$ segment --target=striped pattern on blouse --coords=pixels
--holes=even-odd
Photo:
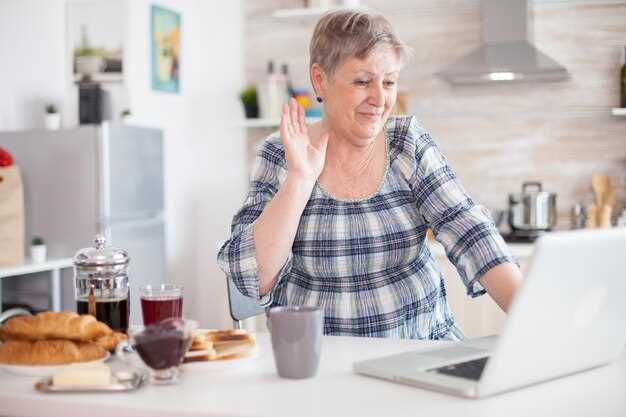
[[[316,184],[302,215],[290,255],[279,273],[279,279],[270,293],[260,298],[252,226],[288,174],[284,151],[277,132],[266,139],[259,149],[245,203],[233,219],[231,237],[218,252],[218,264],[244,295],[257,299],[261,305],[319,305],[325,309],[324,334],[430,339],[460,339],[462,334],[456,326],[448,303],[442,273],[426,242],[426,230],[431,227],[437,240],[444,246],[448,258],[456,267],[469,295],[477,296],[486,292],[477,280],[491,268],[502,263],[515,261],[486,210],[472,201],[435,143],[414,117],[391,117],[384,128],[388,155],[386,172],[379,190],[367,198],[357,201],[337,199]]]

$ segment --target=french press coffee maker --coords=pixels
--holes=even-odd
[[[90,314],[108,325],[115,331],[127,332],[129,320],[129,285],[127,269],[130,259],[126,251],[106,246],[106,239],[98,234],[95,239],[95,247],[84,248],[77,252],[74,258],[75,284],[75,296],[78,314]]]

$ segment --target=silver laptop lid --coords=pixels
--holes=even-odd
[[[522,287],[514,300],[504,331],[479,383],[479,395],[485,395],[572,373],[608,362],[620,353],[626,341],[626,228],[604,230],[563,232],[546,234],[538,240]]]

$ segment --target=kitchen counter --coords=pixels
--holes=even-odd
[[[575,375],[482,400],[472,400],[455,397],[357,375],[352,372],[352,363],[358,360],[410,350],[427,349],[445,342],[378,339],[324,336],[319,376],[306,380],[289,380],[277,378],[268,335],[258,334],[259,355],[228,371],[202,371],[200,367],[187,367],[178,386],[147,386],[133,393],[117,394],[44,394],[36,392],[33,387],[35,378],[17,377],[0,371],[0,415],[13,417],[32,416],[96,417],[253,416],[281,417],[308,416],[332,417],[337,416],[379,417],[384,415],[403,416],[446,416],[463,417],[486,416],[526,417],[530,414],[541,416],[626,416],[626,352],[613,364]]]

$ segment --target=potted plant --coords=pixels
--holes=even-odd
[[[43,239],[39,236],[35,236],[31,241],[30,250],[30,256],[33,263],[38,263],[45,262],[47,255],[47,248]]]
[[[259,110],[257,94],[257,90],[254,85],[250,85],[243,90],[240,94],[240,99],[244,107],[246,118],[259,118]]]
[[[124,123],[128,122],[129,119],[131,115],[131,111],[129,109],[125,109],[121,112],[120,113],[120,120]]]
[[[83,25],[81,28],[81,46],[74,49],[74,54],[75,72],[84,75],[92,75],[100,72],[104,64],[104,58],[102,49],[91,47],[88,39],[86,27]]]
[[[98,50],[91,48],[77,48],[74,52],[76,71],[76,73],[84,75],[92,75],[98,73],[102,69],[104,62],[104,58],[98,54]]]
[[[45,107],[45,114],[44,121],[46,130],[59,130],[61,123],[61,117],[58,111],[56,106],[53,104],[47,104]]]

